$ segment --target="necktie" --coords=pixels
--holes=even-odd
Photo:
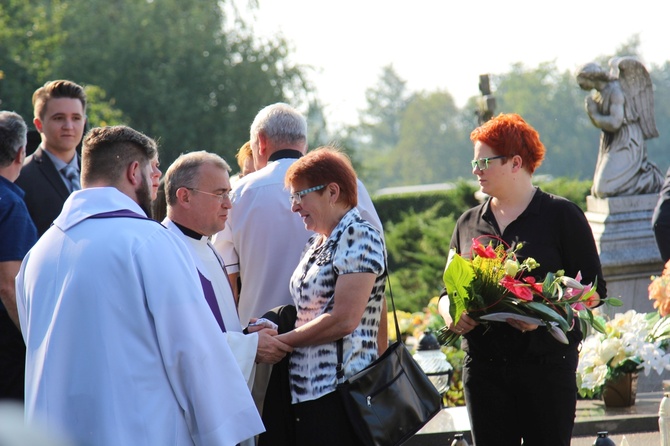
[[[66,178],[68,179],[69,183],[69,188],[71,192],[81,189],[81,185],[79,180],[79,176],[76,168],[70,165],[66,165],[61,171]]]

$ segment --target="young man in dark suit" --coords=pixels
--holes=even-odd
[[[64,202],[72,191],[80,189],[79,175],[80,169],[80,159],[76,149],[82,138],[86,121],[86,96],[83,88],[77,84],[67,80],[57,80],[48,82],[33,93],[34,118],[33,122],[41,137],[41,144],[33,154],[26,159],[16,184],[25,191],[24,199],[31,217],[41,237],[61,211]]]

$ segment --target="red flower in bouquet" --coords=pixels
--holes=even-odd
[[[483,258],[494,259],[497,257],[496,251],[490,244],[485,247],[480,243],[473,243],[472,249],[477,255]]]
[[[450,303],[450,313],[455,325],[463,312],[478,321],[484,323],[496,313],[511,313],[510,317],[516,316],[533,318],[540,325],[546,325],[552,335],[561,342],[568,343],[565,333],[573,328],[576,319],[591,326],[597,331],[605,331],[600,320],[594,318],[590,309],[595,298],[596,284],[580,284],[581,275],[577,274],[576,278],[566,277],[563,270],[547,274],[542,282],[537,282],[533,276],[523,276],[540,265],[532,258],[526,258],[522,263],[517,260],[516,252],[524,247],[522,242],[510,247],[501,239],[491,236],[485,237],[499,239],[502,243],[495,247],[490,243],[485,247],[477,239],[473,239],[472,251],[474,256],[470,262],[451,249],[443,277]],[[443,344],[451,345],[461,336],[443,327],[438,334],[438,338]],[[607,298],[606,302],[611,305],[622,305],[617,299]]]
[[[536,285],[533,280],[532,282],[522,281],[524,280],[518,280],[510,276],[506,276],[499,282],[502,286],[519,298],[526,301],[533,301],[533,290],[527,286],[529,283],[534,290]]]

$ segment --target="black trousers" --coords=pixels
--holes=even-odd
[[[267,430],[258,437],[258,446],[295,446],[295,432],[294,419],[292,411],[291,396],[289,381],[289,354],[283,360],[273,366],[263,404],[262,420]],[[272,309],[262,316],[278,324],[278,333],[284,333],[294,329],[296,317],[296,309],[292,304]]]
[[[508,363],[503,361],[475,360],[467,356],[463,370],[463,382],[466,403],[470,419],[474,443],[478,446],[519,446],[523,437],[523,446],[569,446],[574,424],[577,397],[576,374],[573,361],[557,359],[543,363]]]
[[[266,431],[259,436],[258,446],[363,446],[356,436],[346,414],[345,409],[337,392],[333,392],[318,399],[293,405],[289,381],[289,355],[273,366],[264,402],[262,418]],[[284,333],[294,328],[296,316],[295,306],[287,305],[271,310],[263,316],[279,325],[278,332]]]
[[[336,391],[325,395],[318,399],[301,403],[295,404],[293,408],[293,412],[295,419],[296,446],[365,446],[362,442],[358,439],[348,418],[340,396]]]
[[[26,350],[22,335],[20,331],[13,322],[6,311],[0,309],[0,399],[10,399],[24,401],[24,395],[25,361]]]

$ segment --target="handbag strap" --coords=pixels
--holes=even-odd
[[[384,257],[385,265],[386,282],[388,286],[389,294],[391,299],[397,342],[402,342],[401,337],[401,333],[398,320],[391,286],[391,282],[386,257]],[[337,339],[337,356],[336,375],[338,383],[344,382],[343,348],[343,338]]]

